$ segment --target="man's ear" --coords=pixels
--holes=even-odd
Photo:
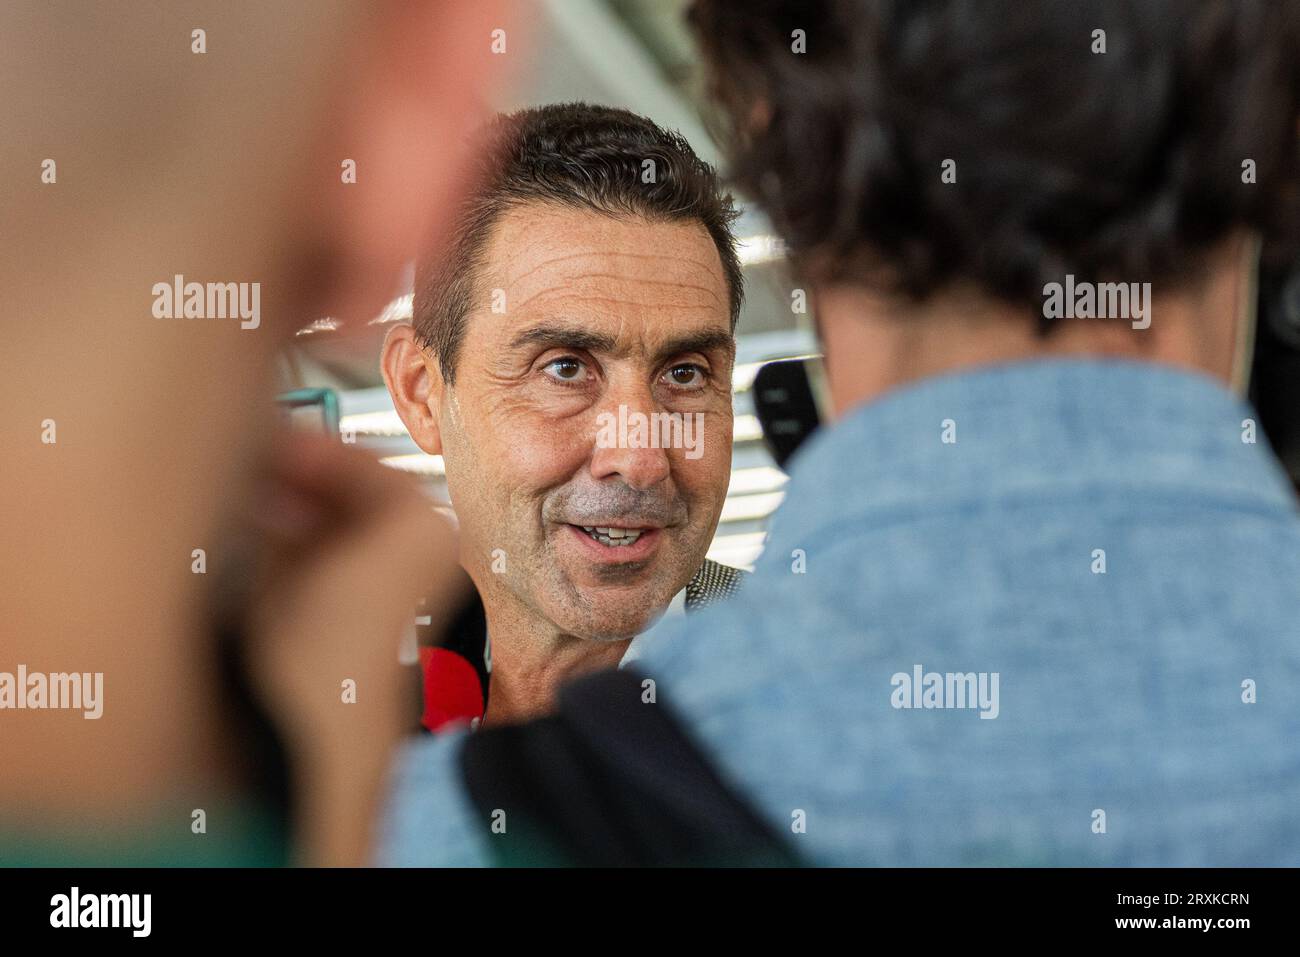
[[[381,370],[396,411],[419,448],[429,454],[442,454],[442,443],[438,414],[444,383],[437,362],[417,343],[413,326],[403,323],[393,327],[387,335],[381,353]]]

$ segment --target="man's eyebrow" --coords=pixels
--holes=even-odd
[[[734,334],[718,329],[710,329],[686,334],[665,343],[656,350],[655,361],[662,361],[677,355],[692,352],[706,353],[718,349],[724,350],[728,356],[734,356],[735,350]]]
[[[550,348],[563,348],[608,354],[619,353],[619,344],[613,336],[566,323],[544,323],[524,329],[511,341],[510,348],[515,349],[527,345],[539,345]],[[718,329],[708,329],[685,334],[662,344],[655,351],[654,361],[659,362],[677,355],[692,352],[705,353],[722,348],[728,355],[734,355],[736,341],[731,333]]]
[[[617,344],[614,337],[567,324],[548,323],[531,327],[518,334],[509,344],[512,349],[527,345],[541,345],[554,348],[566,348],[596,352],[613,352]]]

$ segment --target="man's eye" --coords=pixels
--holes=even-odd
[[[665,377],[672,385],[683,388],[702,388],[705,382],[706,373],[703,368],[695,364],[683,364],[671,367]]]
[[[542,369],[553,378],[563,381],[581,381],[586,370],[582,362],[572,357],[565,357],[548,362]]]

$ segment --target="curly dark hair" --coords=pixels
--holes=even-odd
[[[699,221],[716,244],[730,295],[731,328],[735,329],[743,297],[743,278],[731,226],[737,214],[730,194],[723,191],[715,169],[700,159],[683,137],[627,110],[577,103],[532,108],[497,117],[477,133],[473,151],[479,166],[474,186],[463,201],[447,244],[424,257],[418,265],[413,298],[413,324],[419,341],[436,352],[443,378],[451,384],[467,317],[479,296],[477,277],[491,229],[503,212],[530,202],[559,204],[616,216],[638,216],[653,221]],[[652,158],[656,165],[654,182],[643,182],[642,163]]]
[[[769,211],[800,269],[815,282],[851,281],[919,300],[958,283],[972,282],[1005,301],[1033,306],[1043,331],[1042,286],[1071,272],[1100,281],[1192,282],[1207,250],[1237,226],[1258,229],[1274,253],[1294,257],[1300,175],[1300,4],[1286,0],[1070,0],[1063,2],[972,0],[747,0],[742,9],[724,0],[697,0],[689,13],[722,113],[734,180]],[[946,159],[955,160],[955,182],[944,182],[941,173]],[[1256,183],[1242,182],[1245,160],[1253,160]],[[1104,30],[1105,52],[1094,52],[1097,30]],[[807,52],[794,52],[802,30]]]

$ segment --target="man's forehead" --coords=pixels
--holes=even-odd
[[[505,295],[505,311],[523,322],[539,313],[561,312],[588,319],[600,316],[634,319],[650,310],[671,324],[694,313],[693,322],[706,322],[714,314],[730,322],[730,298],[719,255],[704,225],[698,222],[652,222],[639,217],[614,217],[591,211],[541,204],[527,204],[507,211],[497,222],[484,254],[483,277]]]

